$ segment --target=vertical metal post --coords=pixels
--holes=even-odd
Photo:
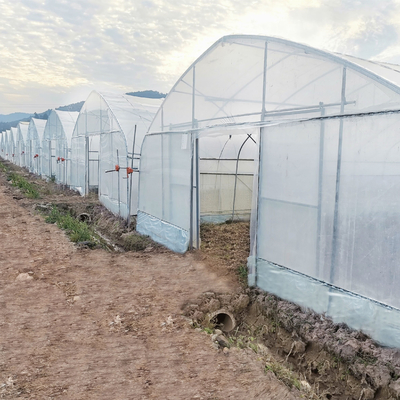
[[[343,117],[340,118],[338,147],[337,166],[336,178],[335,201],[333,227],[332,248],[331,265],[329,283],[334,284],[335,274],[335,270],[337,247],[338,223],[338,211],[340,196],[340,187],[342,151],[343,133]],[[346,99],[345,95],[346,85],[346,67],[343,68],[342,79],[341,104],[340,114],[343,116]]]
[[[319,165],[318,188],[318,202],[317,225],[317,234],[316,257],[316,277],[320,278],[319,274],[320,272],[320,263],[321,231],[322,209],[322,197],[323,175],[323,168],[324,146],[324,142],[325,124],[323,119],[321,122],[320,131],[319,154]],[[321,115],[322,116],[326,115],[325,114],[324,104],[320,101]]]
[[[131,208],[132,194],[132,177],[133,173],[131,173],[130,176],[129,198],[128,209],[128,219],[127,224],[128,222],[128,229],[130,225]],[[134,154],[136,137],[137,127],[137,125],[135,125],[134,130],[133,144],[132,149],[131,168],[132,170],[133,168]]]
[[[257,268],[257,264],[259,245],[258,241],[259,239],[258,230],[260,215],[260,181],[262,165],[263,160],[262,159],[263,133],[265,128],[261,127],[260,129],[259,144],[258,165],[257,188],[256,216],[255,227],[253,230],[255,235],[255,243],[254,266],[254,280],[252,283],[257,286],[258,275]],[[261,121],[264,121],[265,117],[266,109],[265,109],[267,90],[267,81],[268,43],[266,40],[264,51],[263,78],[262,106],[261,117]]]
[[[83,194],[88,195],[89,191],[89,138],[86,134],[85,137],[85,193]]]
[[[195,133],[191,132],[191,184],[190,182],[191,190],[191,205],[190,219],[191,217],[190,226],[190,248],[198,248],[199,246],[200,223],[199,200],[199,185],[198,170],[199,166],[198,155],[198,138],[195,138]],[[196,128],[195,109],[195,102],[196,66],[193,66],[192,93],[192,128]],[[194,221],[194,217],[196,217],[196,221]],[[194,233],[194,229],[196,229],[196,233]],[[196,173],[196,179],[194,174]],[[197,158],[195,161],[195,156]]]
[[[121,215],[120,208],[120,170],[119,168],[117,172],[118,184],[118,202],[119,216]],[[116,150],[117,154],[117,164],[119,167],[119,153],[118,149]]]
[[[52,157],[51,142],[51,138],[48,143],[49,159],[49,177],[51,180],[52,174]]]
[[[190,166],[191,164],[190,173],[190,185],[191,189],[190,198],[190,222],[189,243],[189,249],[193,249],[193,211],[194,193],[193,189],[194,161],[194,147],[193,132],[191,132],[191,138],[190,136],[191,142],[191,161]]]
[[[200,203],[199,199],[200,195],[200,181],[199,160],[199,139],[196,135],[195,144],[195,155],[196,183],[196,217],[196,248],[200,248]]]

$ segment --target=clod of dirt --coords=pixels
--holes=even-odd
[[[33,277],[28,273],[21,273],[16,277],[16,281],[29,281],[33,279]]]
[[[218,325],[218,321],[212,319],[216,312],[211,310],[219,303],[221,307],[217,312],[222,310],[235,315],[238,328],[225,335],[237,348],[249,348],[262,356],[267,363],[266,368],[291,387],[295,386],[310,399],[328,398],[334,400],[396,399],[400,399],[400,356],[400,350],[381,347],[362,332],[353,331],[343,324],[336,324],[329,318],[311,311],[305,310],[294,304],[257,289],[245,289],[239,294],[222,294],[207,292],[199,296],[197,300],[191,300],[183,309],[184,314],[193,320],[194,324],[207,327]],[[213,338],[213,345],[221,347]],[[303,379],[307,386],[302,384]]]

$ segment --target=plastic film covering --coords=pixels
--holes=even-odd
[[[61,123],[57,114],[56,110],[51,110],[45,128],[43,136],[41,154],[41,169],[42,177],[47,178],[55,178],[56,172],[56,165],[55,151],[57,132],[62,129]]]
[[[71,141],[73,132],[79,113],[77,112],[71,112],[55,110],[56,116],[59,117],[54,139],[55,143],[55,163],[56,161],[55,174],[56,182],[62,184],[69,184],[70,176],[70,166],[71,162],[70,158],[71,148]]]
[[[88,147],[73,156],[73,169],[76,170],[72,183],[82,194],[86,193],[86,183],[89,189],[98,186],[99,198],[102,203],[114,213],[126,219],[130,211],[133,216],[137,211],[138,174],[137,170],[139,161],[141,144],[151,122],[161,102],[159,99],[145,99],[127,95],[92,92],[86,101],[80,113],[74,133],[73,141],[79,140],[78,137],[87,137],[86,143]],[[78,176],[80,171],[75,168],[79,165],[85,168],[89,182],[85,181],[85,176]],[[133,167],[136,171],[127,179],[127,167]],[[134,158],[132,156],[134,136],[135,140]],[[118,172],[115,168],[116,164],[121,168]],[[129,197],[131,197],[131,202],[129,207]],[[136,137],[134,134],[136,125]]]
[[[388,68],[372,68],[373,63],[365,63],[356,58],[350,59],[330,53],[317,50],[307,46],[271,37],[247,36],[229,36],[221,39],[195,61],[177,82],[166,98],[151,126],[150,132],[173,130],[187,130],[193,127],[201,128],[219,125],[266,121],[306,119],[319,116],[323,106],[325,115],[335,115],[341,112],[341,91],[343,75],[343,68],[347,68],[346,106],[344,112],[349,114],[399,108],[400,104],[399,88],[393,75],[398,76],[398,72],[394,70],[384,73]]]
[[[399,333],[398,310],[393,310],[393,322],[389,323],[390,317],[389,308],[400,309],[400,298],[397,291],[400,281],[398,266],[400,243],[399,227],[400,223],[400,158],[398,113],[387,113],[357,117],[329,118],[262,128],[258,207],[257,246],[256,255],[257,285],[284,298],[327,314],[337,321],[341,321],[356,329],[361,329],[385,345],[400,346],[400,340],[394,341],[393,331]],[[302,280],[290,271],[302,274]],[[362,300],[354,300],[356,296],[361,296]]]
[[[189,244],[189,232],[178,227],[170,224],[143,212],[139,211],[138,210],[136,230],[141,234],[150,236],[154,240],[159,243],[178,253],[185,253]]]
[[[28,133],[29,123],[27,122],[22,122],[22,121],[18,123],[17,130],[17,135],[15,139],[14,137],[15,143],[15,156],[14,160],[15,164],[21,167],[24,167],[26,163],[26,144]]]
[[[0,157],[4,159],[5,159],[5,156],[6,152],[5,148],[6,140],[5,142],[6,132],[4,131],[0,133]]]
[[[26,150],[26,155],[27,165],[26,165],[30,172],[40,175],[41,173],[40,167],[41,151],[41,146],[43,138],[44,131],[47,121],[47,120],[38,119],[32,118],[29,124],[28,130]]]
[[[186,251],[189,243],[189,237],[191,213],[191,179],[189,171],[191,171],[192,157],[191,134],[182,133],[163,134],[149,135],[145,137],[142,147],[142,155],[140,169],[138,216],[142,211],[142,221],[137,227],[138,232],[148,235],[154,240],[165,245],[173,250],[181,252]]]
[[[8,160],[12,162],[13,163],[15,163],[15,153],[16,151],[15,140],[17,137],[17,128],[11,127],[8,135],[7,151],[8,155]]]

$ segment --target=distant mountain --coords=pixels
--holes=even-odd
[[[19,112],[15,112],[10,114],[4,115],[6,114],[0,114],[0,122],[10,122],[23,119],[24,118],[29,118],[32,114],[25,113]]]
[[[63,111],[67,111],[71,112],[75,111],[79,112],[81,109],[84,103],[84,101],[80,101],[82,102],[79,102],[64,106],[59,106],[61,107],[56,108],[56,110]]]
[[[140,91],[125,93],[128,95],[145,98],[153,98],[158,99],[167,97],[166,96],[166,94],[151,90],[146,90],[144,91]]]

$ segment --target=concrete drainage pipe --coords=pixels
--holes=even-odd
[[[233,315],[229,312],[225,310],[219,310],[214,312],[209,315],[210,321],[212,323],[216,326],[215,327],[221,330],[226,333],[232,331],[236,326],[236,321]]]

